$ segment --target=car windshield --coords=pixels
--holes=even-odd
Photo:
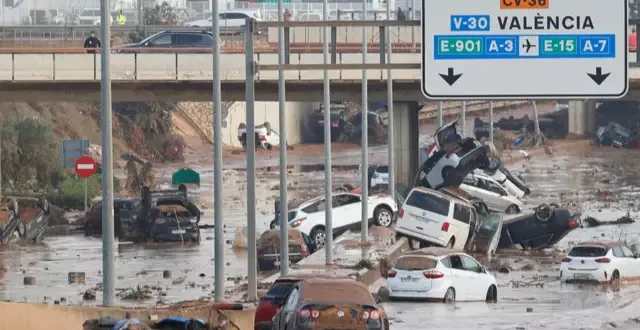
[[[433,212],[442,215],[447,216],[449,212],[450,202],[449,200],[439,197],[435,195],[424,193],[420,191],[414,190],[409,197],[406,202],[407,205],[412,206],[427,211]]]
[[[420,270],[426,270],[435,268],[437,264],[437,260],[428,257],[418,256],[406,256],[398,259],[395,264],[393,268],[397,270],[405,270],[409,271]]]
[[[606,255],[607,251],[607,249],[602,247],[588,246],[576,246],[578,247],[574,247],[569,253],[569,256],[574,257],[602,257]]]
[[[272,296],[278,298],[283,298],[287,296],[296,282],[292,281],[278,281],[273,284],[273,286],[268,290],[267,294],[268,296]]]

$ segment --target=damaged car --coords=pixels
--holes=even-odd
[[[257,253],[258,269],[261,271],[266,271],[278,268],[280,264],[280,252],[281,234],[279,230],[268,230],[259,237],[257,244]],[[298,230],[288,229],[289,243],[289,252],[288,254],[290,263],[294,264],[300,261],[316,251],[316,247],[312,240],[306,235]]]
[[[599,127],[596,132],[596,137],[599,145],[604,146],[610,146],[618,148],[625,148],[630,147],[632,139],[632,135],[631,131],[619,124],[611,122],[607,125]]]
[[[0,201],[0,243],[4,245],[14,241],[27,241],[36,243],[41,242],[47,229],[50,210],[50,205],[47,199],[41,198],[40,199],[23,197],[17,198],[2,197]]]
[[[330,113],[330,121],[331,141],[334,142],[338,140],[344,132],[346,123],[350,121],[347,115],[347,107],[343,104],[331,104],[329,109]],[[308,128],[313,134],[317,141],[324,141],[324,128],[325,116],[324,118],[325,109],[324,104],[321,104],[319,109],[310,114],[307,123]]]
[[[467,175],[477,169],[485,169],[490,165],[489,154],[489,147],[480,143],[472,138],[463,138],[456,130],[457,120],[456,120],[439,128],[435,134],[435,147],[427,161],[418,169],[418,173],[414,186],[419,186],[437,190],[443,187],[450,186],[459,186]]]
[[[274,147],[280,147],[280,138],[278,134],[271,127],[270,122],[266,122],[261,125],[255,126],[255,147],[256,149],[260,148],[270,150]],[[240,123],[238,127],[238,139],[244,149],[247,149],[247,127],[245,123]]]
[[[325,227],[325,209],[326,201],[324,195],[310,200],[301,204],[288,212],[288,225],[297,230],[310,237],[314,244],[318,247],[324,246],[326,240]],[[348,192],[334,192],[332,196],[333,226],[334,238],[348,230],[354,230],[359,229],[362,223],[361,218],[362,200],[360,195]],[[379,195],[370,195],[368,201],[368,223],[383,227],[390,227],[393,223],[397,209],[396,201],[388,195],[381,194]],[[279,225],[280,202],[276,200],[275,209],[276,213],[275,218],[270,224],[270,228],[275,229]]]
[[[499,245],[500,248],[511,248],[516,247],[524,249],[532,249],[536,250],[550,247],[556,244],[570,232],[575,229],[581,227],[580,212],[573,213],[570,209],[561,207],[553,203],[551,204],[540,204],[534,210],[534,212],[517,216],[503,220],[502,232]]]
[[[465,178],[460,188],[472,196],[481,199],[486,203],[490,210],[501,213],[514,214],[520,213],[524,209],[524,204],[515,196],[508,192],[505,188],[492,178],[485,175],[472,173]]]

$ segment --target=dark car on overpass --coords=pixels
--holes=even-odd
[[[137,43],[125,44],[114,47],[114,52],[119,53],[211,53],[214,39],[212,34],[207,31],[162,31],[151,36]]]

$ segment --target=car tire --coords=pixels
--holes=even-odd
[[[445,248],[449,249],[453,249],[455,244],[455,239],[453,236],[449,241],[445,247]]]
[[[490,303],[494,303],[497,302],[497,289],[495,285],[491,285],[488,290],[487,293],[486,298],[486,302]]]
[[[272,220],[270,223],[269,227],[271,230],[275,229],[276,225],[276,220]]]
[[[552,219],[554,214],[554,209],[549,205],[544,203],[539,205],[534,209],[534,213],[537,221],[544,223],[548,223]]]
[[[316,245],[317,249],[324,247],[324,246],[326,242],[326,236],[324,228],[318,227],[319,228],[314,228],[311,233],[311,238]]]
[[[378,206],[374,211],[374,219],[375,223],[377,226],[386,227],[390,227],[393,223],[393,214],[390,210],[390,209],[384,206]]]
[[[18,223],[16,229],[16,230],[21,239],[22,238],[26,237],[26,227],[23,221],[19,219],[18,218]]]
[[[266,149],[268,150],[272,150],[273,148],[274,147],[270,144],[265,144]]]
[[[456,293],[455,295],[455,290],[453,287],[449,287],[446,292],[443,299],[443,303],[455,303],[455,299]]]
[[[509,205],[505,211],[506,214],[515,214],[520,213],[520,210],[518,206],[514,204],[510,205]]]
[[[611,286],[619,286],[620,282],[620,275],[618,270],[616,268],[612,274],[610,281]]]

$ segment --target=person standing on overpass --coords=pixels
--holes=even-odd
[[[116,21],[117,25],[124,25],[126,22],[126,17],[123,12],[124,11],[120,10],[117,16]]]
[[[84,43],[84,47],[87,53],[96,53],[97,49],[101,48],[101,43],[99,39],[96,36],[94,31],[90,31],[90,36],[86,39]]]

